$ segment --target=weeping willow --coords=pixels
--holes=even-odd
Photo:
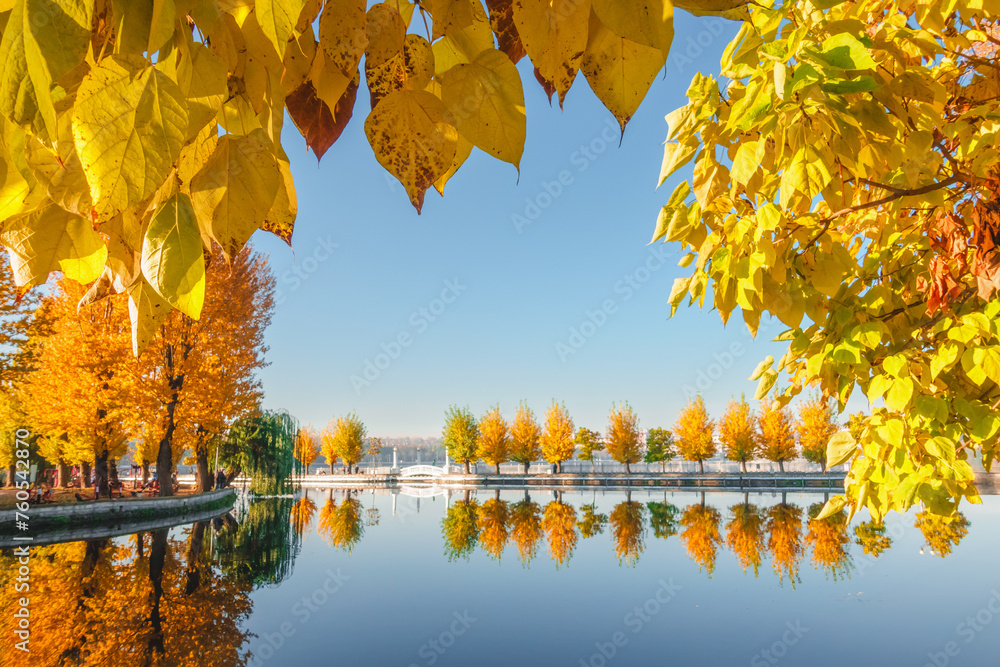
[[[239,509],[240,520],[237,529],[221,531],[216,548],[220,567],[226,576],[242,585],[256,587],[277,585],[291,575],[294,563],[301,546],[301,535],[294,529],[291,518],[294,501],[290,498],[269,498],[250,501]]]
[[[260,495],[274,495],[290,493],[292,489],[292,477],[294,466],[294,451],[298,428],[298,421],[285,411],[264,411],[238,419],[230,428],[226,444],[227,458],[251,478],[250,493]]]

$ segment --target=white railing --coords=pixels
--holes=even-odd
[[[444,475],[448,472],[446,468],[429,465],[414,465],[400,470],[399,476],[402,477],[429,476],[435,477]]]
[[[429,498],[446,494],[446,490],[436,486],[414,487],[415,486],[400,485],[399,490],[400,494],[405,496],[417,498]]]

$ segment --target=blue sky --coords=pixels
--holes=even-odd
[[[271,258],[281,298],[267,336],[270,365],[262,374],[267,408],[285,408],[304,422],[322,428],[333,416],[356,410],[374,435],[439,435],[445,410],[451,404],[469,405],[478,415],[496,403],[511,416],[522,399],[540,415],[554,398],[565,402],[577,424],[603,430],[611,403],[626,400],[636,409],[643,427],[669,426],[686,400],[686,388],[701,389],[710,410],[718,415],[731,395],[753,394],[755,383],[746,380],[760,359],[781,349],[777,344],[751,339],[737,314],[725,329],[716,313],[684,307],[671,319],[667,301],[674,278],[685,274],[676,244],[647,246],[658,211],[677,182],[691,174],[688,167],[655,190],[666,129],[663,115],[684,104],[684,92],[695,72],[717,73],[719,57],[737,25],[678,12],[674,47],[664,75],[655,82],[619,146],[617,123],[591,92],[581,73],[568,95],[564,111],[549,105],[526,60],[521,63],[527,110],[527,139],[519,177],[515,168],[476,151],[447,186],[443,199],[431,190],[418,217],[401,186],[378,164],[365,138],[362,124],[369,111],[368,94],[359,94],[353,120],[318,166],[289,120],[283,135],[298,192],[299,212],[291,250],[266,233],[255,234],[252,244]],[[778,325],[762,332],[778,334]]]

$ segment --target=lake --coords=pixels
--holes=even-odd
[[[2,664],[219,665],[578,666],[631,665],[994,665],[1000,644],[1000,532],[996,531],[1000,498],[986,495],[982,506],[963,505],[965,521],[940,522],[914,512],[888,517],[882,530],[865,523],[865,517],[812,520],[824,500],[823,492],[757,493],[584,490],[557,492],[534,488],[440,492],[412,489],[393,494],[386,490],[306,489],[292,498],[240,499],[231,518],[120,538],[37,547],[31,555],[31,653],[12,650],[14,620],[8,612],[0,620]],[[14,609],[12,550],[0,555],[3,609]]]

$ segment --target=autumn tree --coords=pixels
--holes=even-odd
[[[365,426],[356,413],[352,412],[346,415],[334,418],[328,425],[321,435],[321,453],[330,461],[342,459],[348,471],[363,458],[367,432]]]
[[[300,428],[296,438],[295,449],[295,458],[298,462],[304,471],[308,474],[309,467],[318,457],[320,453],[320,438],[310,426],[304,428]]]
[[[666,464],[676,456],[673,434],[669,430],[661,428],[653,428],[648,431],[646,439],[646,451],[643,460],[647,463],[660,463],[664,473]]]
[[[541,510],[538,504],[531,500],[526,489],[524,498],[512,505],[510,514],[511,532],[511,539],[517,548],[519,556],[524,566],[528,566],[537,553],[539,543],[543,534],[541,519]]]
[[[766,533],[764,516],[756,506],[745,502],[730,507],[730,519],[726,526],[726,544],[735,555],[744,572],[751,566],[756,577],[766,549]]]
[[[768,549],[772,555],[772,567],[782,583],[786,575],[794,588],[798,578],[799,565],[805,553],[804,538],[802,531],[802,508],[786,503],[783,498],[781,503],[774,505],[768,509],[767,517]]]
[[[98,495],[109,496],[109,462],[126,453],[128,440],[137,428],[137,406],[141,400],[142,386],[139,364],[132,355],[126,301],[118,297],[96,304],[77,306],[86,293],[85,287],[65,278],[47,299],[46,307],[53,317],[52,332],[35,344],[33,367],[25,378],[23,408],[34,432],[41,436],[72,445],[62,450],[76,461],[61,460],[62,464],[80,461],[94,464],[98,482]]]
[[[676,445],[679,452],[686,460],[699,462],[699,472],[704,473],[704,461],[713,457],[716,452],[716,445],[714,439],[715,424],[709,417],[701,395],[689,401],[679,414],[673,431]]]
[[[862,547],[864,553],[877,558],[885,551],[891,547],[892,541],[891,537],[886,536],[886,527],[884,522],[868,521],[860,524],[856,527],[854,531],[856,539],[855,543]]]
[[[630,474],[630,464],[638,462],[642,459],[642,437],[639,427],[638,417],[627,403],[622,403],[611,408],[605,442],[607,450],[614,460],[625,465],[626,474]]]
[[[577,523],[577,527],[580,532],[581,537],[586,539],[602,533],[608,521],[608,515],[598,512],[594,503],[591,503],[580,506],[581,518]]]
[[[479,540],[479,528],[478,517],[480,508],[478,503],[470,498],[469,492],[465,491],[463,499],[455,502],[448,507],[442,523],[442,532],[445,543],[445,552],[450,561],[469,557]]]
[[[629,499],[617,504],[613,509],[609,518],[612,539],[619,564],[635,565],[644,548],[645,523],[644,518],[644,508],[642,504]]]
[[[302,536],[310,526],[316,513],[317,509],[315,502],[306,495],[299,498],[292,507],[291,520],[293,528],[298,535]]]
[[[27,424],[27,419],[22,409],[18,395],[13,391],[8,389],[0,391],[0,465],[5,471],[5,485],[13,486],[15,479],[17,456],[17,432]]]
[[[755,458],[758,451],[760,437],[756,418],[744,396],[741,396],[740,402],[731,399],[719,423],[719,439],[729,460],[739,462],[743,473],[747,472],[747,462]]]
[[[509,432],[510,440],[510,450],[509,459],[524,466],[524,473],[527,474],[531,463],[541,458],[540,436],[541,430],[533,413],[525,403],[521,403],[511,424]]]
[[[479,542],[490,556],[499,561],[510,536],[510,511],[509,504],[499,498],[499,490],[496,489],[494,497],[487,500],[479,507],[477,518],[477,526],[479,534]]]
[[[480,457],[478,448],[479,430],[477,422],[468,407],[463,408],[453,405],[447,411],[445,417],[445,424],[442,436],[442,440],[449,456],[456,461],[463,464],[465,474],[470,474],[470,464],[478,461]]]
[[[292,486],[292,479],[294,468],[294,450],[299,428],[297,420],[285,411],[256,411],[238,418],[228,430],[225,440],[220,446],[221,461],[227,468],[226,478],[232,480],[244,472],[251,480],[249,491],[253,494],[268,496],[290,493]]]
[[[479,431],[477,441],[477,448],[478,456],[488,464],[494,466],[496,474],[500,475],[500,464],[509,459],[510,445],[510,438],[507,424],[501,414],[498,405],[483,415],[478,424]]]
[[[581,460],[590,462],[592,466],[592,472],[596,472],[595,461],[595,453],[605,449],[605,443],[602,437],[598,432],[580,426],[574,438],[574,445],[578,453],[577,457]]]
[[[960,511],[951,516],[942,516],[925,509],[918,513],[914,524],[921,532],[931,553],[943,558],[950,554],[952,550],[968,532],[969,522]]]
[[[541,526],[546,535],[551,559],[556,563],[557,568],[568,563],[577,543],[578,536],[576,530],[576,512],[572,505],[563,503],[561,499],[549,502],[544,509]]]
[[[35,291],[22,292],[15,284],[14,275],[10,270],[6,257],[0,257],[0,387],[11,387],[26,370],[24,360],[24,349],[29,337],[29,327],[39,302],[39,296]]]
[[[825,569],[827,576],[835,580],[842,579],[849,575],[852,565],[848,549],[850,542],[847,532],[848,517],[845,512],[839,511],[823,516],[823,504],[817,503],[809,507],[808,531],[805,542],[812,548],[812,562],[815,568]]]
[[[366,441],[366,446],[364,452],[365,455],[371,457],[373,463],[379,456],[383,447],[383,440],[379,437],[369,437]]]
[[[831,402],[816,396],[800,404],[797,430],[803,458],[810,462],[820,464],[825,474],[827,459],[827,446],[832,435],[839,430]]]
[[[717,309],[724,323],[738,306],[752,334],[769,314],[789,328],[777,337],[788,345],[778,363],[768,357],[756,373],[759,399],[773,390],[780,372],[789,382],[777,397],[783,403],[812,386],[843,408],[859,389],[874,407],[857,447],[838,449],[830,463],[852,462],[844,496],[831,498],[830,513],[848,504],[856,511],[866,507],[874,518],[921,502],[937,514],[950,515],[962,497],[977,501],[973,469],[958,453],[978,456],[988,469],[998,454],[1000,379],[998,240],[1000,236],[1000,153],[991,139],[981,143],[982,121],[1000,108],[996,70],[998,7],[982,2],[922,3],[864,0],[847,3],[791,3],[745,6],[750,16],[724,53],[718,76],[698,73],[690,83],[687,105],[667,115],[669,130],[660,182],[688,162],[694,162],[693,178],[676,185],[661,213],[653,238],[682,243],[689,252],[690,275],[676,281],[670,300],[675,309],[684,299]]]
[[[557,466],[557,472],[562,472],[562,462],[573,457],[575,451],[574,436],[574,425],[564,405],[554,402],[547,412],[544,426],[540,440],[542,454],[547,461]]]
[[[765,399],[760,403],[758,419],[760,431],[760,455],[767,460],[778,463],[780,470],[784,473],[784,462],[795,459],[798,455],[795,434],[795,427],[791,413],[777,401]]]
[[[665,539],[677,534],[680,510],[672,504],[665,501],[659,502],[651,501],[647,503],[647,508],[650,512],[650,526],[653,532],[654,537]]]
[[[688,554],[698,565],[700,571],[703,567],[709,576],[713,574],[719,546],[722,542],[719,529],[721,518],[720,513],[714,508],[703,503],[688,506],[684,511],[680,520],[680,524],[683,528],[680,534],[680,538]]]

